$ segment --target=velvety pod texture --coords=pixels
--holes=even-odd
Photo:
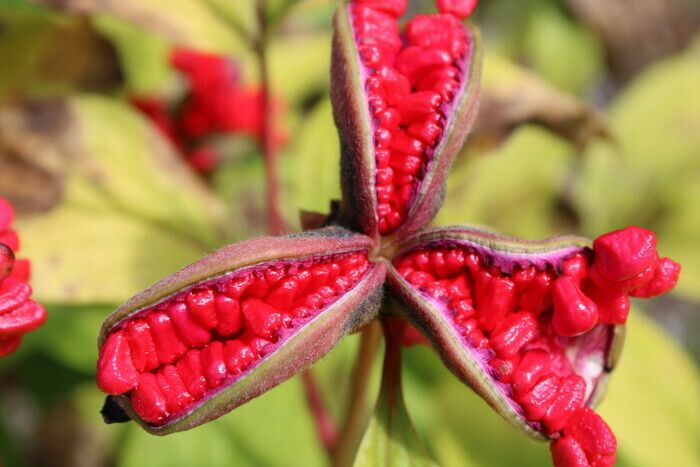
[[[331,93],[342,147],[343,200],[333,219],[338,226],[284,237],[256,239],[228,246],[170,276],[125,303],[105,321],[99,339],[98,386],[109,395],[103,413],[108,421],[135,420],[151,433],[164,434],[190,428],[222,415],[292,376],[327,353],[343,336],[373,319],[398,318],[414,324],[439,354],[446,366],[518,429],[531,436],[550,441],[553,461],[557,467],[611,466],[615,463],[617,442],[611,428],[593,411],[620,354],[631,297],[649,298],[669,291],[677,283],[680,265],[658,254],[655,233],[638,227],[629,227],[602,235],[594,241],[568,236],[538,241],[517,240],[482,228],[460,226],[426,230],[440,204],[447,173],[476,115],[480,57],[478,32],[462,22],[476,6],[476,1],[437,0],[438,14],[413,16],[400,29],[398,20],[406,11],[406,0],[358,0],[340,5],[335,13]]]

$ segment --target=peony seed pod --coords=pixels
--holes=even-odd
[[[569,236],[537,241],[516,240],[481,228],[452,227],[425,231],[404,239],[394,247],[399,251],[387,273],[388,291],[413,322],[429,338],[447,366],[507,420],[530,435],[540,439],[564,439],[551,448],[557,466],[589,464],[568,464],[560,459],[586,455],[589,462],[598,457],[614,461],[614,450],[590,451],[589,447],[601,445],[600,440],[588,439],[584,425],[608,426],[594,413],[579,414],[599,401],[621,350],[624,323],[629,307],[629,299],[609,302],[609,294],[623,292],[603,288],[593,279],[595,265],[610,264],[605,258],[615,257],[617,270],[630,270],[640,256],[653,256],[659,263],[657,250],[645,251],[651,241],[639,242],[636,228],[631,227],[613,233],[616,241],[613,247],[603,239],[594,244],[583,238]],[[600,428],[598,436],[615,439],[611,430]],[[628,260],[610,253],[617,248],[628,253]],[[664,293],[675,284],[676,279],[665,284]],[[651,277],[640,287],[650,287]],[[643,267],[656,267],[653,261]]]
[[[119,421],[129,416],[151,433],[162,435],[188,429],[218,417],[282,382],[311,364],[328,352],[342,337],[375,317],[378,309],[385,272],[384,264],[370,262],[368,255],[373,242],[370,238],[338,228],[329,228],[304,234],[251,240],[228,246],[183,269],[130,299],[105,320],[98,341],[100,354],[97,366],[97,385],[110,395],[103,411],[107,421]]]
[[[442,201],[446,176],[453,160],[461,148],[476,115],[481,57],[479,33],[452,14],[418,15],[408,21],[404,34],[400,33],[397,18],[402,8],[381,8],[378,2],[358,1],[338,8],[334,18],[331,93],[334,117],[340,135],[343,202],[341,218],[343,223],[372,237],[405,235],[423,228],[432,220]]]

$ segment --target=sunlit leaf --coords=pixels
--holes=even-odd
[[[471,157],[453,169],[448,180],[448,189],[444,204],[435,222],[442,225],[472,223],[489,225],[507,233],[532,238],[547,236],[559,231],[567,231],[564,220],[556,218],[557,193],[566,181],[570,165],[573,160],[572,149],[564,140],[540,128],[527,126],[518,130],[501,146],[493,151],[481,154],[477,157]]]
[[[317,105],[298,132],[295,142],[288,155],[288,163],[292,165],[291,203],[301,209],[327,213],[331,199],[340,199],[339,164],[340,156],[338,138],[333,122],[331,106],[329,99],[325,99]]]
[[[149,123],[126,105],[105,98],[83,97],[71,100],[61,111],[67,125],[63,136],[47,142],[46,147],[57,152],[71,152],[61,159],[65,186],[60,204],[45,214],[30,217],[19,223],[23,241],[23,252],[33,260],[33,283],[39,299],[52,303],[118,303],[162,276],[194,260],[221,243],[221,207],[218,200],[196,178],[173,149]],[[67,144],[62,148],[51,148],[51,141],[56,145]]]
[[[370,467],[437,466],[428,453],[418,436],[412,424],[404,403],[401,385],[400,368],[391,369],[385,360],[384,372],[377,406],[359,447],[355,458],[354,467]],[[400,352],[399,348],[394,351]]]
[[[176,43],[206,50],[225,52],[240,47],[240,39],[221,17],[204,2],[196,0],[178,0],[176,5],[167,0],[125,0],[117,2],[107,2],[95,0],[39,0],[38,3],[59,8],[74,13],[109,14],[131,22],[142,28],[163,36]]]

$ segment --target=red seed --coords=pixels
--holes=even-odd
[[[236,333],[240,331],[243,325],[243,318],[240,309],[240,305],[238,301],[227,296],[221,295],[217,295],[215,299],[215,307],[218,324],[217,327],[217,332],[222,336],[228,336]]]
[[[676,284],[678,280],[681,268],[680,264],[677,263],[668,258],[662,258],[656,264],[653,275],[647,284],[630,291],[630,295],[636,297],[648,298],[657,296],[665,293],[672,289]]]
[[[5,231],[0,231],[0,243],[4,244],[12,250],[16,252],[20,249],[20,243],[19,238],[15,230],[7,230]]]
[[[417,287],[421,287],[425,286],[434,281],[434,279],[429,273],[421,271],[413,271],[406,277],[407,281]]]
[[[442,132],[442,127],[440,124],[430,121],[418,123],[410,125],[407,129],[408,134],[418,139],[427,145],[432,146],[440,136]]]
[[[244,297],[252,297],[260,299],[265,297],[269,290],[270,286],[266,280],[262,277],[254,277],[254,279],[250,286],[247,288]]]
[[[391,151],[399,153],[393,157],[399,157],[403,160],[407,159],[399,155],[412,156],[418,156],[422,154],[425,148],[424,144],[420,141],[411,137],[401,130],[395,134],[390,147]],[[413,170],[409,171],[404,169],[403,172],[413,174],[418,171]],[[421,159],[417,157],[418,163],[418,168],[420,168]]]
[[[458,317],[462,320],[474,318],[476,316],[476,312],[470,300],[471,299],[463,299],[452,302],[451,306],[455,313],[455,321]]]
[[[32,292],[31,287],[25,282],[19,280],[12,277],[8,277],[0,283],[0,315],[3,315],[16,308],[27,300],[30,296]]]
[[[254,278],[250,273],[232,280],[228,285],[226,292],[228,296],[234,299],[239,299],[247,289],[254,282]]]
[[[270,305],[278,310],[289,310],[293,302],[298,289],[298,284],[294,278],[286,278],[277,283],[270,292],[266,300]]]
[[[156,376],[159,387],[166,400],[166,404],[167,408],[170,413],[178,413],[195,401],[193,396],[189,393],[175,367],[171,365],[166,365]]]
[[[199,350],[191,350],[178,361],[176,366],[179,374],[189,393],[197,400],[201,399],[209,388],[202,364],[201,359],[201,354]]]
[[[576,440],[586,454],[590,464],[593,466],[610,466],[614,465],[617,446],[617,441],[611,429],[599,415],[589,408],[581,408],[572,415],[564,429],[565,436],[569,436]]]
[[[593,244],[594,258],[593,267],[602,278],[611,282],[618,282],[636,277],[655,263],[657,259],[655,234],[651,231],[637,227],[628,227],[626,228],[608,233],[597,238]]]
[[[508,313],[515,311],[516,302],[515,287],[514,283],[509,279],[501,277],[493,277],[482,271],[481,276],[477,276],[477,281],[481,281],[482,285],[477,285],[476,298],[477,319],[482,330],[491,331],[506,317]]]
[[[216,328],[218,324],[214,304],[214,292],[210,289],[205,289],[189,293],[186,300],[187,306],[196,320],[206,329],[212,329]]]
[[[478,0],[436,0],[436,4],[440,13],[449,13],[461,18],[466,18],[472,13],[478,4]]]
[[[554,311],[552,319],[552,327],[555,333],[560,336],[570,337],[579,335],[588,331],[594,327],[598,320],[598,312],[595,303],[583,293],[575,283],[573,279],[567,276],[561,276],[555,280],[553,287],[552,296]]]
[[[401,116],[398,110],[394,108],[388,108],[379,113],[377,117],[378,125],[391,131],[396,131],[398,128],[400,122]]]
[[[630,301],[628,295],[624,292],[617,291],[609,289],[601,289],[593,285],[585,289],[587,295],[595,302],[598,312],[598,321],[605,324],[624,324],[628,317],[630,306]]]
[[[169,364],[174,362],[178,357],[186,352],[187,348],[177,335],[169,316],[162,311],[155,310],[146,315],[146,321],[148,322],[156,349],[156,353],[160,362],[164,364]]]
[[[124,329],[129,345],[133,362],[136,370],[140,372],[147,371],[157,368],[160,364],[156,351],[155,344],[151,335],[149,325],[143,320],[132,320],[127,323]]]
[[[584,279],[588,276],[588,262],[584,255],[579,252],[571,257],[564,260],[561,267],[563,275],[570,276],[579,287]]]
[[[396,102],[398,102],[406,96],[410,94],[411,90],[411,83],[406,77],[395,70],[387,66],[381,66],[376,71],[374,76],[378,77],[382,85],[387,98],[392,105]]]
[[[0,357],[6,356],[14,352],[18,348],[21,343],[22,339],[22,334],[16,334],[4,338],[0,338]]]
[[[586,389],[586,384],[583,378],[577,375],[571,375],[562,379],[555,398],[542,420],[543,423],[550,433],[556,433],[563,429],[570,416],[583,405]]]
[[[422,78],[426,73],[436,68],[442,67],[451,64],[452,58],[448,51],[439,49],[425,49],[413,46],[408,46],[397,55],[395,65],[397,70],[408,78],[411,82],[416,82]]]
[[[467,279],[466,275],[460,275],[455,279],[448,283],[447,290],[449,297],[453,299],[460,299],[470,297],[471,292],[471,288]]]
[[[134,410],[141,418],[147,422],[157,424],[163,421],[168,415],[166,398],[159,387],[156,376],[150,373],[142,373],[139,377],[138,384],[130,397],[132,406]]]
[[[448,252],[446,256],[446,264],[449,269],[449,274],[453,274],[461,271],[465,263],[465,259],[464,252],[461,250],[453,249]]]
[[[501,358],[509,358],[515,356],[520,350],[525,345],[533,339],[537,333],[537,322],[533,314],[529,312],[522,312],[509,316],[499,324],[498,324],[490,338],[491,346]]]
[[[401,115],[401,124],[408,125],[415,123],[420,123],[424,121],[427,115],[435,112],[442,102],[441,96],[437,93],[433,91],[424,91],[410,94],[397,103],[396,107]],[[415,155],[422,153],[422,144],[421,149],[418,153],[406,153]]]
[[[189,347],[202,347],[211,340],[211,334],[195,320],[184,302],[173,302],[168,307],[168,313],[178,335],[181,339],[183,343]]]
[[[201,350],[201,361],[204,374],[210,387],[215,388],[221,385],[227,374],[227,369],[223,353],[223,343],[219,341],[213,341]]]
[[[261,358],[266,354],[266,351],[271,342],[265,339],[258,337],[251,333],[246,332],[239,340],[250,347],[256,357]]]
[[[0,232],[4,231],[9,228],[12,223],[14,219],[14,209],[10,203],[6,200],[4,198],[0,198]]]
[[[31,271],[31,266],[29,260],[25,259],[16,259],[10,277],[23,282],[27,282],[29,280]]]
[[[533,421],[541,420],[544,416],[554,400],[556,396],[559,385],[560,378],[553,373],[541,379],[526,395],[521,398],[520,402],[525,412],[527,419]]]
[[[137,386],[139,374],[134,366],[131,356],[131,352],[125,335],[123,331],[117,331],[111,333],[100,349],[100,354],[97,365],[97,385],[101,390],[110,394],[116,395],[125,393]]]
[[[407,1],[405,0],[354,0],[354,4],[366,5],[370,7],[378,10],[383,11],[395,17],[400,17],[405,13]]]
[[[531,283],[525,290],[519,298],[517,307],[537,313],[543,311],[551,306],[551,292],[552,278],[550,273],[542,271],[536,273]]]
[[[244,371],[256,358],[256,357],[251,348],[246,345],[239,340],[231,340],[226,342],[224,349],[224,357],[229,373],[236,375]]]
[[[330,268],[326,264],[322,264],[312,268],[311,273],[312,277],[308,287],[308,291],[316,291],[327,284],[329,280],[330,274]]]
[[[578,442],[573,438],[569,436],[564,436],[553,441],[550,446],[551,453],[554,467],[590,467],[590,466],[585,453]]]
[[[297,298],[301,296],[306,293],[309,288],[312,278],[311,272],[308,270],[301,270],[295,275],[295,279],[298,285],[298,291],[296,296]]]
[[[46,311],[43,306],[31,300],[28,300],[23,303],[12,310],[5,313],[0,321],[0,338],[6,338],[12,335],[26,333],[34,330],[43,324],[46,319]]]
[[[277,310],[261,300],[252,298],[243,301],[241,308],[248,329],[258,336],[271,341],[275,337],[275,332],[282,326],[282,318],[280,314]]]
[[[526,393],[547,373],[550,371],[550,355],[548,351],[534,349],[526,352],[515,371],[511,381],[514,392],[517,398]]]
[[[516,293],[520,294],[527,289],[530,284],[533,280],[537,271],[535,270],[534,266],[530,266],[525,268],[518,266],[515,270],[510,279],[515,283],[516,287]],[[529,308],[526,309],[530,310]]]

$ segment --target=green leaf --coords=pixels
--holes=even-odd
[[[619,364],[611,378],[607,395],[601,405],[601,414],[611,426],[618,439],[620,456],[626,465],[641,467],[665,465],[682,466],[700,465],[700,452],[697,447],[700,436],[700,374],[691,357],[660,327],[638,310],[632,310],[628,324],[626,345]]]
[[[378,402],[371,420],[358,449],[353,467],[428,466],[437,466],[430,456],[420,440],[412,424],[404,404],[401,386],[400,367],[400,358],[392,358],[391,353],[397,353],[401,350],[398,346],[393,349],[389,348],[385,356],[384,370]]]
[[[325,98],[314,109],[298,132],[296,140],[286,157],[289,164],[293,164],[290,191],[290,203],[300,209],[321,212],[328,212],[330,201],[341,197],[339,175],[339,168],[340,154],[337,134],[333,121],[330,99]]]
[[[33,344],[71,368],[90,375],[94,374],[98,353],[96,342],[96,335],[104,318],[116,308],[115,306],[103,305],[75,306],[54,306],[48,305],[47,310],[49,318],[45,324],[33,333],[27,336]]]
[[[541,238],[566,229],[562,219],[551,215],[556,211],[557,195],[561,185],[565,182],[572,161],[571,148],[563,139],[555,136],[543,129],[528,125],[520,128],[501,147],[476,157],[471,157],[453,169],[448,180],[448,189],[444,204],[436,219],[436,223],[441,225],[472,223],[489,225],[508,234],[532,238]]]
[[[329,83],[329,75],[331,48],[331,35],[329,30],[322,30],[311,34],[281,35],[275,37],[271,43],[270,52],[270,75],[272,79],[271,86],[275,93],[283,97],[288,104],[301,105],[307,99],[327,94]]]
[[[591,92],[604,73],[603,51],[593,32],[566,15],[557,4],[550,2],[532,10],[526,30],[522,37],[525,59],[534,69],[549,81],[558,87],[580,95]]]
[[[244,405],[222,418],[188,431],[155,438],[134,425],[130,427],[119,452],[117,466],[122,467],[151,466],[176,467],[207,466],[276,467],[297,465],[301,462],[306,467],[321,467],[327,463],[324,451],[316,439],[313,424],[306,405],[300,383],[294,379]]]
[[[80,97],[69,101],[67,117],[70,127],[66,137],[72,150],[64,171],[65,189],[60,204],[46,214],[30,217],[18,224],[23,242],[23,254],[32,259],[34,288],[38,299],[48,303],[118,303],[163,276],[198,258],[221,243],[221,204],[195,176],[160,133],[128,106],[106,98]],[[59,146],[59,138],[54,138],[48,143]]]
[[[169,56],[171,45],[161,37],[150,33],[128,22],[112,16],[104,15],[96,15],[91,18],[93,26],[107,37],[117,50],[122,66],[127,89],[131,92],[136,94],[161,95],[170,75]]]

